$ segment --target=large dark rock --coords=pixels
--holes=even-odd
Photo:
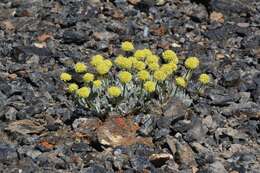
[[[63,34],[63,42],[66,44],[72,44],[70,43],[79,44],[77,45],[83,44],[87,40],[85,35],[82,33],[75,31],[65,31]]]

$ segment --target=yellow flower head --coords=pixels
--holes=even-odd
[[[131,73],[130,73],[126,71],[123,71],[119,72],[118,76],[121,82],[123,83],[127,83],[131,81],[132,80],[132,76]]]
[[[174,80],[176,81],[176,85],[184,88],[187,86],[187,82],[186,82],[185,78],[181,77],[178,77]]]
[[[121,95],[121,89],[119,87],[113,86],[111,88],[110,86],[107,90],[108,94],[113,97],[117,97]]]
[[[150,93],[155,91],[156,87],[156,86],[155,82],[151,81],[147,81],[144,83],[144,87],[145,91],[146,91]]]
[[[119,57],[118,55],[114,61],[117,66],[121,67],[125,59],[125,57],[121,55],[119,55]]]
[[[170,65],[174,73],[177,69],[177,64],[173,62],[168,63],[169,67]]]
[[[200,82],[205,85],[209,83],[210,81],[210,76],[204,73],[200,75],[199,78],[199,82]]]
[[[155,55],[150,55],[146,57],[146,61],[145,61],[148,65],[154,63],[158,63],[159,59],[159,57]]]
[[[78,86],[76,83],[73,83],[68,86],[68,91],[69,93],[73,93],[77,90],[78,90],[79,87]]]
[[[110,67],[110,69],[113,65],[113,64],[111,60],[105,59],[107,60],[102,61]]]
[[[90,93],[90,89],[87,87],[83,87],[79,89],[76,91],[76,93],[77,95],[82,98],[86,98],[89,97]]]
[[[71,80],[72,78],[73,77],[69,74],[64,72],[62,74],[61,72],[60,79],[65,82],[66,82]]]
[[[164,72],[167,76],[173,73],[173,70],[171,65],[167,64],[163,64],[160,69],[160,70]]]
[[[144,81],[149,79],[150,75],[148,71],[146,70],[142,70],[138,72],[137,75],[138,79]]]
[[[146,48],[147,49],[143,49],[144,53],[145,51],[145,56],[147,57],[153,54],[151,50]]]
[[[164,71],[160,70],[157,70],[155,71],[153,77],[154,75],[155,80],[160,81],[164,81],[166,79],[167,75]]]
[[[124,42],[122,42],[121,47],[122,50],[127,51],[133,51],[134,50],[134,46],[132,42],[126,41]]]
[[[139,60],[143,60],[146,56],[146,51],[142,50],[138,50],[134,53],[134,57],[138,58],[136,59]]]
[[[103,63],[98,64],[96,68],[96,70],[100,75],[104,75],[108,73],[110,69],[110,68],[105,62],[101,62]]]
[[[150,63],[152,64],[148,64],[148,69],[152,71],[158,70],[160,67],[161,66],[157,63]]]
[[[91,65],[95,67],[99,64],[103,62],[104,58],[102,55],[96,55],[92,57],[90,63]]]
[[[74,68],[77,73],[82,73],[86,71],[87,69],[86,65],[83,63],[82,63],[79,62],[75,64]]]
[[[131,69],[132,65],[132,60],[125,57],[121,55],[120,55],[114,60],[116,61],[114,61],[116,65],[120,67],[120,68]]]
[[[86,73],[85,75],[84,73],[83,80],[85,82],[89,82],[94,80],[94,75],[90,73]]]
[[[138,70],[141,71],[139,70],[144,70],[146,68],[146,64],[145,63],[141,61],[137,61],[137,62],[133,64],[133,67]]]
[[[93,83],[93,87],[96,88],[100,88],[102,84],[103,83],[99,80],[94,80]]]
[[[185,67],[192,70],[197,68],[199,64],[199,61],[197,57],[188,57],[185,61]]]
[[[131,56],[127,58],[130,60],[131,60],[132,64],[134,64],[139,61],[136,59],[136,57]]]
[[[173,61],[177,63],[176,64],[178,63],[178,58],[175,52],[171,50],[165,50],[162,54],[164,60],[167,62]]]

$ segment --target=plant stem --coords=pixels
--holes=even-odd
[[[156,91],[157,91],[158,85],[158,81],[156,81],[155,90]]]
[[[125,97],[126,88],[126,84],[124,84],[123,89],[123,97]]]
[[[203,85],[201,83],[198,89],[199,94],[201,94],[202,88],[203,90]]]
[[[178,86],[176,86],[173,96],[174,98],[176,94],[178,89]]]
[[[192,70],[190,68],[186,73],[184,77],[188,82],[190,75],[192,72]]]
[[[141,84],[141,88],[140,99],[142,98],[143,91],[143,87],[144,83],[142,80]]]

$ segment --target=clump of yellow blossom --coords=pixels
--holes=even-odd
[[[167,62],[171,62],[172,61],[176,63],[177,65],[178,61],[178,58],[175,52],[171,50],[166,50],[162,53],[163,59]]]
[[[153,54],[151,50],[147,48],[143,49],[144,52],[146,57],[147,57]]]
[[[147,81],[144,83],[144,87],[145,91],[147,91],[149,93],[154,92],[156,88],[156,83],[152,81]]]
[[[192,70],[196,69],[199,65],[199,61],[197,57],[188,57],[185,61],[185,67]]]
[[[81,73],[86,72],[87,68],[85,64],[83,63],[78,62],[78,63],[75,64],[74,68],[77,73]]]
[[[124,42],[122,42],[121,47],[121,49],[127,52],[132,51],[134,50],[134,46],[132,42],[126,41]]]
[[[145,63],[141,61],[138,61],[134,63],[133,66],[134,68],[140,71],[140,70],[144,70],[146,68],[146,64]]]
[[[112,61],[107,59],[103,61],[105,64],[109,66],[110,69],[113,65]]]
[[[77,90],[78,90],[79,87],[78,86],[76,83],[73,83],[68,86],[68,91],[69,93],[73,93]]]
[[[164,72],[167,76],[172,74],[173,73],[173,69],[171,65],[167,64],[163,64],[160,69],[160,70]]]
[[[209,83],[210,81],[210,76],[204,73],[200,75],[199,78],[199,82],[205,85]]]
[[[82,98],[86,98],[89,97],[90,93],[90,89],[87,87],[83,87],[79,89],[76,91],[76,93],[77,95]]]
[[[142,81],[148,80],[150,76],[149,72],[146,70],[142,70],[138,72],[137,75],[138,79]]]
[[[94,75],[91,73],[86,73],[85,75],[84,73],[83,80],[85,82],[90,82],[94,80]]]
[[[104,58],[102,55],[96,55],[92,57],[90,63],[91,65],[95,67],[99,64],[103,62]]]
[[[61,72],[60,79],[65,82],[66,82],[71,80],[72,78],[73,77],[69,74],[64,72],[62,74]]]
[[[150,63],[152,64],[148,64],[148,69],[152,71],[158,70],[160,67],[161,66],[157,63]]]
[[[131,69],[132,65],[132,60],[121,55],[120,55],[116,57],[115,61],[114,61],[116,65],[120,67],[120,68]]]
[[[177,69],[177,65],[173,62],[168,63],[169,67],[170,65],[174,73]]]
[[[100,88],[102,84],[103,83],[99,80],[94,80],[93,83],[93,87],[96,88]]]
[[[145,61],[148,65],[154,63],[158,63],[159,59],[159,57],[155,55],[150,55],[148,56],[147,56]]]
[[[135,58],[137,57],[131,56],[127,58],[130,60],[131,60],[132,64],[134,64],[139,61]]]
[[[186,82],[185,78],[181,77],[178,77],[174,80],[176,81],[176,85],[181,87],[184,88],[187,86],[187,82]]]
[[[138,59],[136,60],[143,60],[146,56],[146,54],[147,52],[143,50],[136,50],[135,54],[134,52],[134,57]]]
[[[164,81],[166,79],[167,75],[164,71],[160,70],[156,70],[154,73],[154,75],[153,75],[155,80],[160,81]]]
[[[132,76],[131,73],[130,73],[126,71],[120,71],[118,75],[119,78],[122,83],[127,83],[131,81],[132,80]]]
[[[108,94],[113,97],[117,97],[121,95],[121,89],[119,87],[113,86],[111,88],[110,86],[107,90]]]
[[[98,64],[96,68],[96,70],[100,75],[104,75],[108,73],[110,69],[110,68],[105,62],[101,62],[103,63]]]

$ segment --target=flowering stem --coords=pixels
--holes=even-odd
[[[125,97],[126,88],[126,84],[124,84],[123,89],[123,97]]]
[[[198,89],[199,94],[203,93],[202,92],[203,86],[201,83]]]
[[[144,83],[142,80],[141,85],[141,89],[140,98],[142,98],[143,91],[143,87]]]
[[[189,75],[193,72],[192,71],[190,68],[186,73],[184,78],[188,81],[191,75]]]
[[[157,92],[158,85],[158,81],[156,81],[155,89]]]
[[[176,86],[173,96],[173,98],[176,94],[178,89],[178,86]]]

